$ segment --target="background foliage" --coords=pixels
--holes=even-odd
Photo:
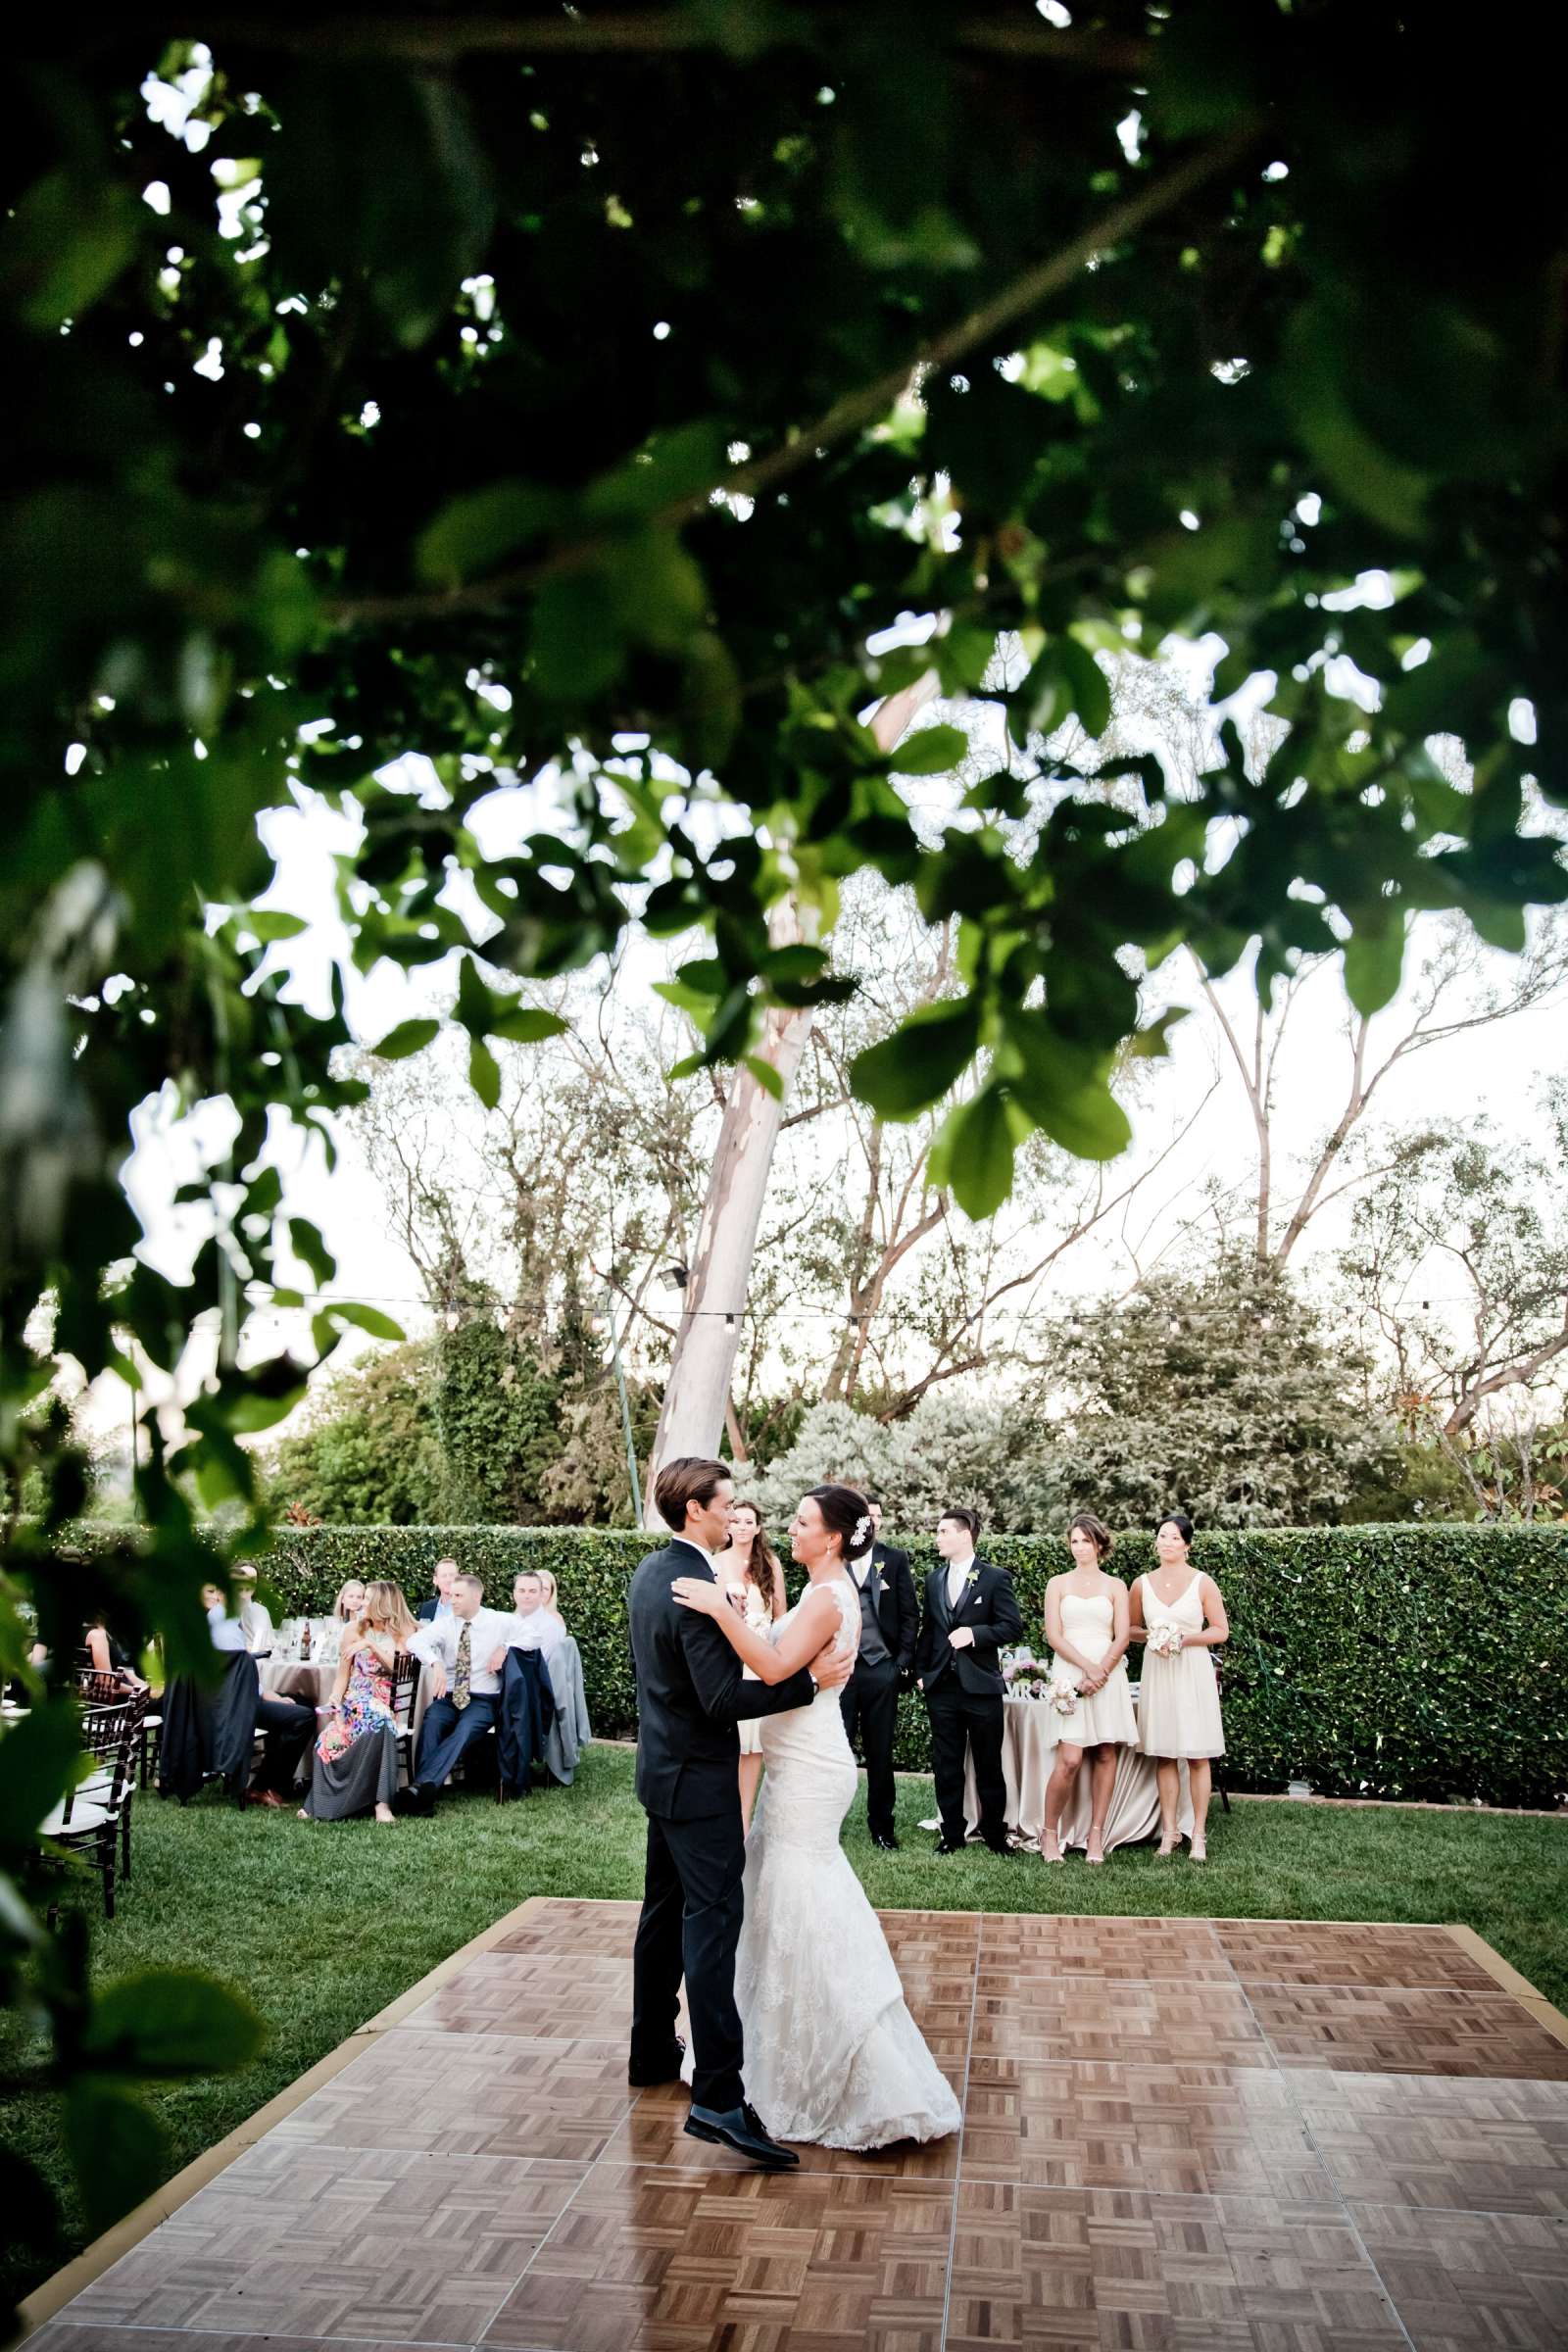
[[[1302,1776],[1321,1793],[1552,1807],[1568,1796],[1568,1720],[1560,1701],[1568,1661],[1568,1529],[1378,1526],[1310,1530],[1200,1531],[1192,1557],[1221,1585],[1233,1630],[1223,1668],[1228,1776],[1233,1786],[1272,1789]],[[391,1576],[416,1602],[427,1592],[434,1561],[448,1550],[485,1577],[488,1600],[509,1607],[512,1580],[523,1565],[549,1567],[560,1582],[564,1613],[581,1647],[590,1716],[600,1737],[626,1737],[635,1730],[635,1696],[624,1608],[627,1580],[659,1537],[634,1531],[470,1527],[280,1529],[268,1572],[289,1611],[326,1608],[347,1574]],[[1060,1539],[982,1535],[981,1551],[1012,1573],[1030,1640],[1042,1642],[1045,1583],[1065,1564]],[[913,1693],[901,1706],[899,1760],[906,1769],[930,1769],[923,1707]],[[1151,1536],[1122,1537],[1112,1566],[1127,1582],[1154,1562]],[[937,1561],[932,1539],[906,1537],[917,1579]]]

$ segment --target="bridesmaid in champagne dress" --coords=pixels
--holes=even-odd
[[[1139,1741],[1144,1752],[1155,1759],[1161,1822],[1160,1856],[1170,1855],[1178,1842],[1179,1760],[1188,1760],[1193,1819],[1191,1859],[1206,1861],[1206,1818],[1212,1788],[1211,1760],[1225,1753],[1220,1705],[1211,1649],[1228,1641],[1228,1620],[1217,1585],[1205,1573],[1193,1571],[1188,1558],[1194,1533],[1192,1520],[1178,1511],[1162,1519],[1155,1535],[1156,1569],[1138,1578],[1131,1595],[1131,1638],[1146,1644],[1139,1702]]]
[[[1075,1682],[1080,1695],[1074,1713],[1059,1720],[1054,1763],[1046,1793],[1041,1850],[1048,1863],[1063,1861],[1060,1834],[1061,1815],[1073,1792],[1086,1751],[1093,1753],[1087,1860],[1095,1865],[1104,1861],[1103,1841],[1120,1746],[1137,1744],[1138,1729],[1124,1663],[1129,1637],[1129,1606],[1126,1587],[1102,1567],[1114,1544],[1109,1531],[1094,1513],[1076,1515],[1067,1534],[1073,1569],[1049,1580],[1044,1620],[1053,1650],[1053,1678]]]

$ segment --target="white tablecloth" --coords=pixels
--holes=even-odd
[[[1053,1766],[1060,1719],[1048,1701],[1007,1695],[1004,1700],[1004,1772],[1006,1789],[1006,1824],[1010,1835],[1037,1845],[1044,1826],[1046,1788]],[[1104,1841],[1105,1850],[1146,1839],[1157,1834],[1159,1823],[1157,1785],[1153,1760],[1135,1747],[1119,1746]],[[1086,1847],[1091,1819],[1093,1751],[1086,1751],[1071,1796],[1063,1810],[1061,1840],[1064,1846]],[[980,1811],[971,1756],[966,1756],[964,1811],[969,1838],[977,1836]],[[1183,1835],[1190,1834],[1194,1823],[1186,1762],[1179,1766],[1178,1825]]]

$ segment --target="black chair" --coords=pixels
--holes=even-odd
[[[141,1761],[145,1746],[144,1732],[151,1692],[145,1684],[128,1689],[119,1677],[90,1670],[78,1674],[78,1690],[87,1706],[111,1706],[124,1701],[131,1709],[127,1731],[129,1750],[122,1786],[116,1791],[109,1766],[103,1763],[78,1786],[77,1795],[90,1803],[107,1806],[118,1817],[121,1850],[120,1876],[128,1884],[131,1878],[131,1826],[133,1799],[141,1781]]]
[[[419,1659],[409,1652],[399,1651],[395,1654],[389,1701],[396,1728],[396,1736],[400,1758],[409,1784],[414,1782],[414,1709],[421,1668]]]
[[[40,1828],[40,1835],[60,1855],[87,1858],[101,1877],[106,1919],[115,1916],[115,1879],[126,1779],[133,1767],[133,1746],[138,1727],[134,1702],[123,1694],[113,1704],[87,1704],[82,1717],[82,1744],[99,1766],[86,1783],[73,1788]]]

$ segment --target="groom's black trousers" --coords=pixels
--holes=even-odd
[[[1003,1768],[1004,1727],[1003,1701],[1000,1695],[966,1692],[950,1671],[927,1693],[934,1780],[944,1840],[961,1845],[967,1836],[963,1802],[965,1743],[972,1749],[980,1812],[979,1833],[992,1845],[1005,1840],[1005,1786]]]
[[[737,1793],[723,1814],[692,1821],[648,1815],[645,1897],[634,1947],[631,2069],[656,2073],[672,2061],[680,1981],[685,1976],[694,2066],[693,2104],[727,2113],[743,2103],[744,2034],[734,1996],[734,1962],[743,1916],[744,1837]]]
[[[846,1732],[853,1749],[858,1730],[866,1767],[868,1831],[874,1837],[892,1838],[895,1833],[896,1787],[893,1757],[899,1694],[898,1666],[890,1659],[881,1665],[858,1664],[841,1692],[841,1705]]]

